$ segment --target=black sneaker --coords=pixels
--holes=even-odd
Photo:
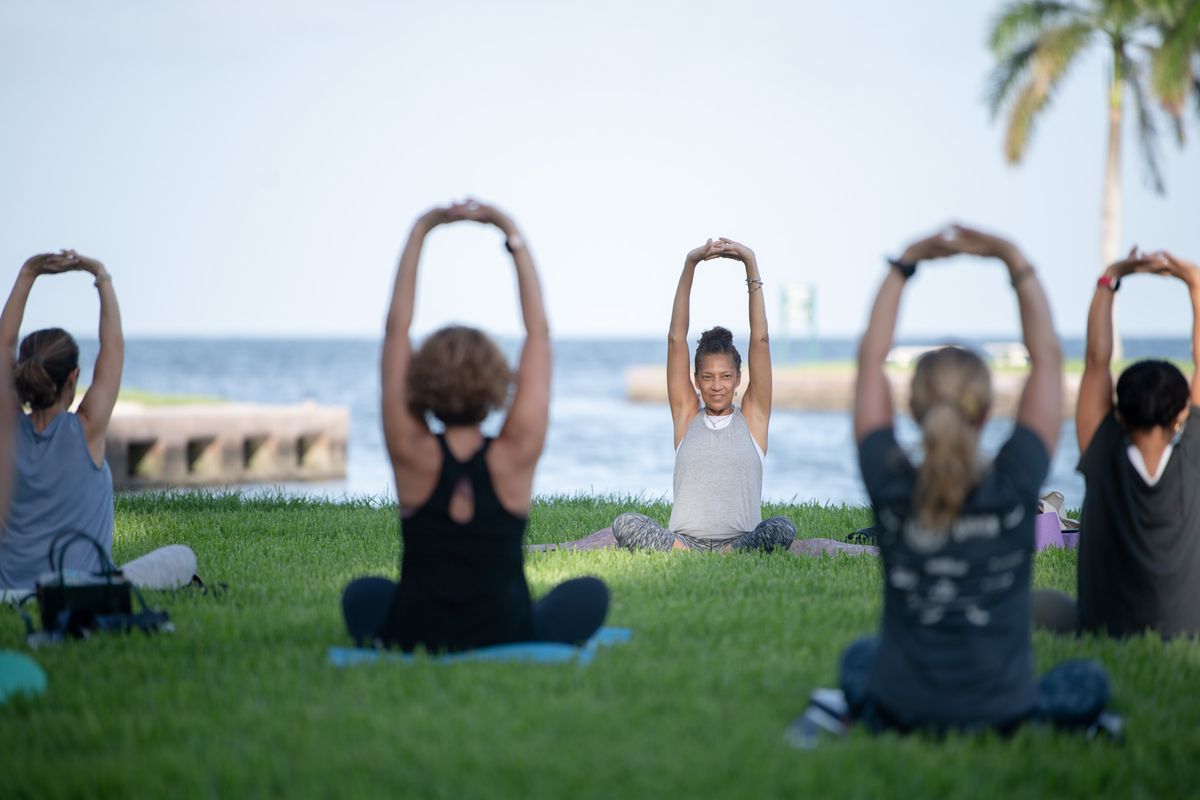
[[[852,544],[877,546],[877,526],[873,526],[859,529],[846,535],[845,541]]]

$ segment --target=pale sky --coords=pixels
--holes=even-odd
[[[991,122],[982,97],[991,60],[984,33],[1000,2],[678,3],[464,2],[4,2],[0,6],[0,216],[6,225],[0,253],[9,275],[33,252],[70,246],[103,259],[114,274],[128,335],[379,336],[397,253],[413,218],[430,205],[470,193],[506,208],[523,228],[542,272],[554,333],[559,336],[658,336],[664,332],[683,254],[709,236],[730,235],[757,250],[775,324],[782,285],[807,280],[818,287],[820,334],[845,337],[860,332],[883,262],[909,239],[953,218],[1009,234],[1021,244],[1048,282],[1060,333],[1080,335],[1098,266],[1100,187],[1105,133],[1104,66],[1098,50],[1076,66],[1037,130],[1025,165],[1010,169],[1001,156],[1002,125]],[[497,233],[453,226],[434,233],[421,276],[417,329],[460,320],[506,335],[519,330],[511,268]],[[905,308],[900,333],[1016,334],[1015,308],[1000,268],[963,261],[922,271]],[[1127,139],[1123,241],[1200,259],[1200,141],[1180,151],[1164,137],[1165,199],[1148,191],[1137,151]],[[1147,276],[1122,291],[1121,319],[1125,333],[1186,335],[1189,307],[1180,285]],[[56,323],[86,334],[94,325],[97,301],[86,277],[50,278],[36,288],[25,329]],[[709,262],[697,278],[692,329],[718,323],[745,330],[744,275],[730,262]]]

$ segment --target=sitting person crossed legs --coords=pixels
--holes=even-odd
[[[1035,272],[1015,246],[998,237],[959,227],[912,244],[884,278],[859,349],[853,424],[864,481],[878,524],[883,583],[883,613],[879,635],[850,644],[841,661],[841,681],[849,716],[877,730],[1010,730],[1027,720],[1040,718],[1066,725],[1093,725],[1109,697],[1105,670],[1094,662],[1067,662],[1035,681],[1029,611],[1037,496],[1061,427],[1062,355],[1043,290]],[[921,356],[912,379],[910,409],[923,434],[924,459],[915,467],[895,440],[890,384],[883,368],[893,337],[902,294],[918,263],[960,254],[997,257],[1007,265],[1016,293],[1032,369],[1020,395],[1015,430],[990,465],[980,462],[977,444],[992,403],[991,375],[979,356],[959,348],[943,348]]]
[[[1121,374],[1114,392],[1111,374],[1113,298],[1123,279],[1133,273],[1150,272],[1177,278],[1188,287],[1193,311],[1193,360],[1200,365],[1200,267],[1166,253],[1145,255],[1135,252],[1110,267],[1099,281],[1089,313],[1086,363],[1076,410],[1076,428],[1081,456],[1079,466],[1086,486],[1077,566],[1078,602],[1060,592],[1045,589],[1034,593],[1034,625],[1060,633],[1095,632],[1124,637],[1152,629],[1164,637],[1200,635],[1200,373],[1194,376],[1190,386],[1179,369],[1167,361],[1147,360],[1134,363]]]
[[[474,201],[430,210],[414,224],[397,269],[381,359],[382,419],[400,506],[403,547],[399,583],[382,576],[354,579],[343,591],[342,610],[348,632],[357,643],[380,642],[409,652],[419,646],[431,652],[460,651],[506,643],[538,641],[580,645],[599,629],[607,613],[609,597],[605,583],[590,575],[565,581],[533,603],[524,573],[522,541],[528,519],[535,470],[544,444],[549,416],[551,349],[548,325],[533,260],[513,221],[497,209]],[[480,425],[490,412],[507,404],[513,375],[497,345],[481,331],[457,325],[438,330],[414,353],[408,335],[414,312],[418,263],[427,234],[438,227],[464,221],[488,224],[503,231],[514,264],[526,336],[515,378],[515,390],[499,437],[484,437]],[[430,414],[445,425],[444,433],[435,434],[428,425]]]
[[[41,575],[51,570],[51,561],[65,569],[93,573],[105,568],[95,547],[78,541],[66,547],[68,535],[81,532],[100,546],[106,559],[111,559],[114,520],[112,474],[104,456],[106,434],[120,386],[125,349],[118,306],[111,277],[100,261],[70,252],[34,256],[23,265],[0,318],[0,345],[11,364],[28,296],[37,277],[81,270],[92,274],[100,297],[99,347],[91,384],[76,411],[72,411],[79,374],[79,347],[66,331],[56,328],[35,331],[23,339],[12,373],[19,402],[31,406],[28,414],[18,411],[15,421],[15,478],[0,544],[0,590],[21,595],[33,590]],[[121,569],[133,585],[154,589],[178,588],[192,582],[196,566],[195,554],[184,545],[169,545],[127,563]]]
[[[675,459],[672,514],[667,528],[642,514],[626,513],[616,517],[611,528],[618,544],[628,549],[729,551],[787,549],[796,536],[795,524],[783,516],[761,520],[762,475],[772,400],[772,380],[765,303],[755,255],[749,248],[725,238],[707,243],[689,252],[676,292],[668,339],[667,384],[674,428]],[[750,319],[749,384],[740,408],[733,404],[741,378],[741,357],[728,330],[719,326],[702,333],[695,355],[693,375],[689,376],[688,330],[691,286],[697,264],[722,257],[745,264]]]

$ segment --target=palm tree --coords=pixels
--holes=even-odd
[[[1200,0],[1079,0],[1075,2],[1016,0],[1005,5],[991,27],[990,46],[998,61],[990,78],[989,101],[994,118],[1008,106],[1004,153],[1010,164],[1018,163],[1026,151],[1034,124],[1079,53],[1092,44],[1102,45],[1109,53],[1108,139],[1101,227],[1101,269],[1118,257],[1120,237],[1120,179],[1121,130],[1126,88],[1133,99],[1137,121],[1138,140],[1151,186],[1159,194],[1166,191],[1158,162],[1156,113],[1151,106],[1151,92],[1172,121],[1180,146],[1184,139],[1184,113],[1190,97],[1195,99],[1200,114]]]

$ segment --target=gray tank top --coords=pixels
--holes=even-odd
[[[63,531],[80,530],[97,539],[107,553],[111,554],[113,535],[113,489],[111,471],[106,461],[100,468],[92,462],[80,417],[73,413],[61,411],[40,434],[28,416],[21,413],[16,421],[14,478],[10,507],[0,542],[0,588],[33,588],[39,576],[48,570],[49,547],[55,536]],[[66,551],[65,568],[91,572],[101,567],[95,548],[78,541]]]
[[[670,531],[701,539],[727,539],[752,531],[761,521],[762,462],[741,410],[734,407],[732,421],[720,430],[712,430],[705,424],[703,408],[689,424],[675,458],[673,489],[673,505],[669,525]]]

